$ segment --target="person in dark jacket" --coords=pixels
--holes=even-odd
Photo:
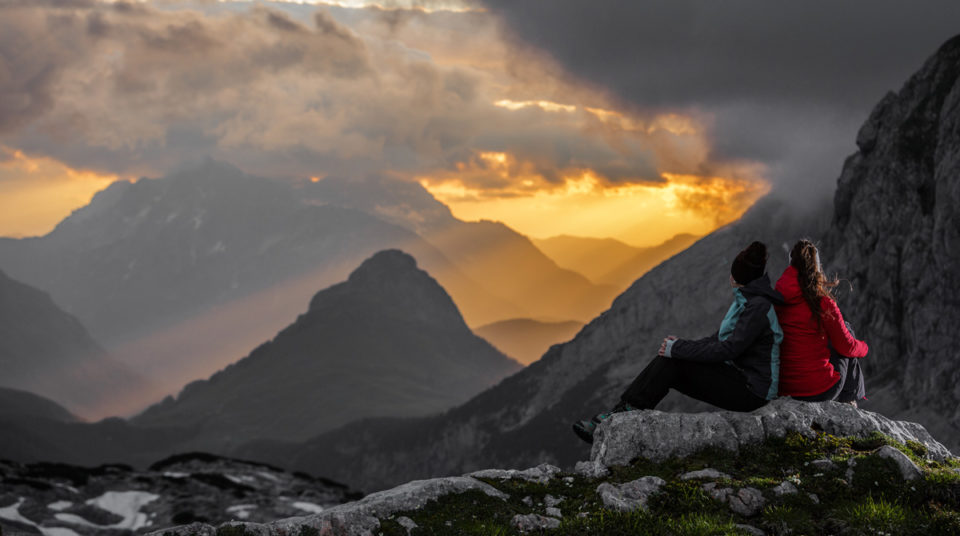
[[[761,407],[778,395],[779,349],[783,336],[773,305],[784,303],[783,297],[773,289],[765,270],[768,255],[764,243],[754,242],[736,256],[732,264],[730,280],[733,287],[734,300],[715,334],[701,339],[691,340],[669,336],[662,341],[658,354],[636,378],[621,396],[620,401],[610,412],[598,414],[591,419],[576,422],[572,427],[579,438],[591,443],[597,425],[614,413],[637,409],[654,409],[672,388],[691,397],[727,410],[750,411]]]

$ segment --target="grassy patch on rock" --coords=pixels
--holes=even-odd
[[[879,433],[862,439],[841,438],[822,433],[810,438],[792,433],[743,450],[737,454],[712,449],[684,458],[655,463],[640,458],[627,466],[613,468],[606,477],[591,480],[575,474],[561,474],[544,484],[520,480],[484,480],[510,497],[506,501],[475,492],[445,496],[415,511],[401,512],[382,520],[381,533],[390,536],[444,534],[509,535],[521,533],[511,522],[516,515],[534,514],[558,518],[560,527],[533,532],[561,535],[588,534],[684,535],[749,534],[751,526],[773,535],[814,534],[870,535],[887,534],[943,535],[960,534],[960,474],[955,461],[933,462],[923,458],[925,450],[921,444],[900,444]],[[647,511],[618,512],[605,508],[596,490],[600,483],[622,484],[646,476],[658,476],[667,482],[649,499]],[[735,491],[749,487],[761,491],[765,504],[754,515],[744,516],[710,494],[704,485],[712,481],[716,487]],[[923,470],[922,478],[905,482],[894,461],[876,456],[873,451],[887,444],[903,452]],[[680,475],[709,467],[726,474],[730,478],[681,480]],[[397,521],[403,515],[418,525],[409,531]],[[778,494],[773,489],[789,481],[789,492]]]

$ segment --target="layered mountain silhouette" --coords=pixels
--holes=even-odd
[[[312,298],[308,311],[273,339],[253,351],[250,355],[204,381],[191,382],[176,399],[168,398],[131,421],[140,426],[195,426],[203,431],[188,447],[222,451],[235,444],[255,438],[302,439],[361,418],[380,416],[420,416],[440,412],[465,401],[521,367],[470,331],[450,297],[436,281],[417,266],[414,258],[396,249],[377,253],[352,272],[346,281],[319,292]]]
[[[163,427],[147,428],[134,426],[120,418],[109,418],[93,423],[80,421],[64,407],[49,399],[26,391],[0,388],[0,460],[12,460],[23,463],[40,462],[68,463],[87,466],[93,466],[108,463],[122,463],[143,466],[173,452],[180,452],[179,446],[194,435],[195,431],[179,427],[167,428]]]
[[[28,419],[44,419],[62,422],[78,422],[77,418],[64,407],[51,400],[35,394],[25,391],[0,387],[0,418],[9,417]]]
[[[383,419],[353,424],[302,444],[261,443],[247,447],[247,453],[266,459],[281,457],[300,468],[345,478],[366,489],[376,489],[418,478],[459,473],[484,467],[526,467],[545,462],[568,464],[585,455],[586,449],[570,432],[570,422],[611,406],[628,383],[654,356],[659,340],[670,333],[692,338],[712,333],[730,300],[728,278],[730,263],[739,250],[754,239],[766,242],[772,251],[767,271],[776,279],[785,265],[786,253],[796,238],[824,237],[823,259],[827,273],[837,272],[852,283],[854,292],[841,294],[840,307],[872,349],[864,362],[870,406],[892,417],[918,420],[955,450],[960,444],[958,405],[957,331],[953,327],[960,319],[960,307],[954,295],[960,271],[960,83],[960,36],[948,41],[898,93],[891,93],[879,103],[857,137],[859,151],[845,161],[833,207],[798,207],[769,197],[759,202],[737,222],[716,231],[646,274],[615,300],[611,308],[589,323],[571,342],[552,347],[539,361],[445,415],[416,420]],[[706,407],[671,393],[658,409],[693,409]]]
[[[332,177],[303,186],[303,195],[316,202],[329,203],[361,210],[413,231],[439,249],[471,279],[481,284],[487,293],[516,305],[524,314],[492,315],[475,314],[467,303],[460,305],[471,326],[518,317],[586,321],[605,309],[619,290],[612,285],[592,283],[579,272],[561,267],[537,248],[533,241],[502,223],[492,221],[466,222],[456,219],[447,207],[438,201],[418,183],[389,180],[377,177],[349,180]],[[443,274],[428,266],[447,287]],[[461,303],[456,292],[451,291],[457,301]]]
[[[111,391],[112,386],[123,384],[135,389],[144,387],[143,378],[115,361],[93,339],[82,324],[74,317],[57,307],[46,293],[12,279],[0,270],[0,386],[27,391],[51,398],[81,416],[109,411],[114,402]]]
[[[595,283],[613,286],[621,291],[656,265],[688,247],[700,237],[689,234],[679,234],[656,246],[642,248],[631,246],[618,240],[609,238],[592,238],[563,235],[542,239],[534,239],[534,244],[560,266],[582,274]]]
[[[379,419],[357,422],[302,443],[260,441],[237,450],[235,455],[277,463],[343,480],[368,492],[416,479],[462,473],[487,467],[530,467],[544,462],[567,466],[586,456],[589,449],[569,431],[571,422],[612,406],[631,379],[654,357],[661,338],[670,334],[691,337],[707,336],[716,330],[732,298],[729,279],[730,264],[737,253],[754,239],[766,242],[773,252],[767,267],[771,274],[780,274],[787,254],[775,254],[776,249],[800,236],[820,234],[830,216],[826,209],[813,213],[798,211],[778,200],[766,198],[749,210],[740,221],[720,229],[647,273],[616,299],[611,308],[582,328],[571,341],[551,347],[541,359],[464,404],[440,415],[417,419]],[[707,406],[672,394],[663,402],[662,409],[703,409]]]
[[[131,414],[194,379],[211,374],[271,337],[303,310],[307,295],[344,279],[351,269],[378,250],[396,248],[409,252],[444,285],[472,326],[517,317],[589,318],[608,305],[614,289],[594,285],[581,275],[558,267],[523,236],[496,222],[467,223],[457,220],[420,185],[371,180],[350,182],[333,179],[300,185],[254,177],[228,165],[210,160],[163,178],[114,183],[44,236],[25,239],[0,239],[0,264],[14,277],[48,292],[59,306],[78,317],[111,352],[158,382],[152,391],[137,390],[142,404],[127,407]]]
[[[582,323],[573,321],[559,322],[552,322],[521,318],[496,322],[475,328],[475,333],[489,341],[501,351],[524,364],[529,364],[539,359],[552,344],[569,340],[583,327]]]

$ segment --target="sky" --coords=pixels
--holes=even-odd
[[[162,176],[186,163],[213,156],[257,175],[283,180],[378,176],[421,184],[464,220],[495,219],[535,238],[564,234],[616,238],[635,245],[652,245],[679,233],[703,234],[734,219],[767,192],[809,206],[829,200],[845,156],[855,151],[856,131],[885,92],[894,91],[947,39],[960,29],[960,5],[951,1],[870,1],[775,3],[757,0],[725,2],[612,2],[483,0],[290,2],[0,0],[0,236],[41,235],[111,181]]]

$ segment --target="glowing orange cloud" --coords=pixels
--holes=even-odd
[[[73,169],[51,158],[45,157],[31,157],[18,150],[0,147],[0,165],[0,236],[15,237],[40,235],[48,232],[73,210],[88,203],[94,194],[120,178],[115,175],[105,175],[90,171]]]
[[[663,183],[610,184],[591,170],[571,170],[559,185],[549,185],[535,175],[522,175],[524,165],[517,163],[514,157],[505,153],[480,153],[471,163],[460,163],[458,170],[464,174],[491,172],[500,176],[509,175],[511,167],[522,172],[496,190],[472,187],[448,174],[419,177],[419,182],[437,198],[448,205],[457,217],[466,220],[492,219],[501,221],[522,233],[539,239],[562,234],[596,237],[612,237],[637,246],[646,246],[660,243],[679,233],[705,234],[740,217],[744,211],[769,190],[769,185],[761,178],[759,167],[746,165],[729,169],[730,176],[701,176],[663,173]]]

